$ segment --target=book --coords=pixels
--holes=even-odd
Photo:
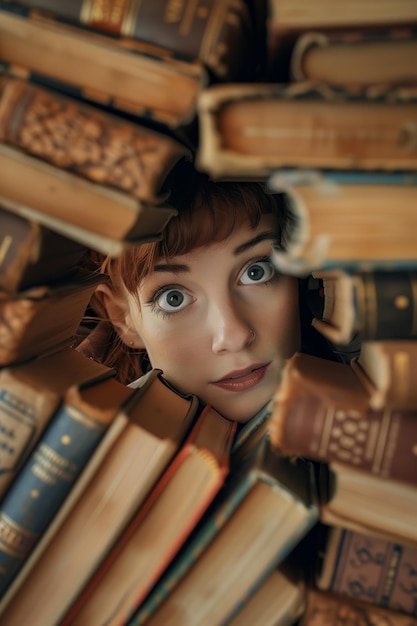
[[[188,439],[114,546],[61,624],[109,623],[114,624],[125,623],[141,603],[189,535],[221,487],[228,471],[231,446],[236,429],[236,423],[224,418],[210,407],[205,407]]]
[[[134,49],[140,49],[136,42],[141,41],[168,50],[178,57],[192,61],[198,58],[219,78],[225,80],[235,80],[248,75],[248,70],[252,65],[250,40],[261,46],[261,41],[254,41],[249,9],[246,2],[242,0],[207,0],[197,3],[188,2],[178,3],[154,2],[95,2],[80,0],[76,2],[38,1],[25,0],[16,4],[42,12],[52,18],[59,19],[120,38],[124,46]]]
[[[65,499],[115,415],[118,409],[132,393],[131,389],[118,382],[113,376],[108,375],[113,371],[109,369],[103,380],[95,380],[69,387],[65,394],[62,404],[54,415],[10,487],[0,505],[0,595],[4,593],[25,560]],[[102,365],[97,363],[97,371],[102,372]]]
[[[416,287],[417,273],[406,266],[402,269],[357,271],[350,272],[337,268],[330,270],[320,270],[313,272],[313,276],[322,282],[323,296],[323,309],[321,315],[314,318],[311,324],[334,344],[348,344],[356,333],[360,333],[362,339],[367,341],[396,339],[400,340],[417,339],[417,331],[414,310],[416,304]]]
[[[300,622],[300,626],[339,626],[340,624],[376,626],[417,626],[417,620],[413,617],[401,614],[400,612],[375,606],[370,603],[354,599],[348,599],[340,595],[311,589],[307,592],[307,607],[304,615]]]
[[[285,455],[300,455],[326,463],[333,462],[360,470],[365,482],[368,474],[396,481],[403,481],[413,486],[417,494],[417,459],[415,454],[417,406],[407,411],[396,410],[388,405],[379,410],[370,409],[368,393],[350,364],[335,362],[312,355],[297,353],[287,360],[279,387],[272,402],[269,430],[272,445]]]
[[[364,89],[351,89],[306,81],[301,83],[285,84],[258,83],[214,85],[205,88],[200,93],[197,106],[200,134],[197,156],[198,167],[215,178],[262,179],[280,168],[323,168],[339,170],[411,170],[415,170],[416,152],[410,143],[407,129],[417,121],[414,89],[382,89],[377,93]]]
[[[414,0],[396,0],[395,4],[388,0],[370,0],[365,4],[360,0],[351,0],[347,3],[342,0],[322,0],[312,3],[307,0],[269,0],[269,23],[271,28],[276,28],[280,30],[290,30],[338,27],[346,28],[352,26],[369,26],[416,23],[417,19],[417,8]]]
[[[292,548],[317,521],[318,513],[316,487],[311,464],[300,459],[292,462],[273,454],[266,436],[238,468],[232,468],[225,486],[220,492],[210,509],[184,547],[139,609],[129,622],[130,626],[163,624],[167,626],[173,624],[200,626],[224,623],[234,614],[234,610],[252,595],[252,589],[289,554]]]
[[[338,29],[328,30],[310,30],[299,35],[291,53],[290,69],[292,81],[318,81],[330,84],[376,85],[381,84],[388,85],[414,83],[417,78],[417,72],[413,59],[417,54],[417,42],[415,30],[405,27],[393,29],[378,30],[359,28],[343,31]]]
[[[45,357],[38,358],[17,366],[1,367],[0,373],[0,500],[19,471],[21,467],[61,403],[66,390],[74,384],[80,384],[96,377],[101,378],[108,369],[87,358],[77,351],[70,348]]]
[[[51,164],[102,186],[120,190],[148,204],[161,204],[160,188],[166,176],[178,160],[190,155],[189,149],[169,135],[126,120],[49,89],[5,75],[0,76],[0,141]]]
[[[317,575],[316,583],[318,588],[368,602],[403,613],[417,617],[417,611],[413,595],[415,573],[417,566],[417,549],[386,541],[374,536],[329,526],[323,557]]]
[[[181,394],[168,385],[158,370],[153,370],[140,380],[139,386],[113,422],[118,424],[118,431],[105,455],[101,455],[92,475],[75,503],[59,522],[58,526],[53,522],[52,527],[39,542],[39,549],[21,570],[22,576],[17,575],[15,588],[12,584],[0,606],[3,615],[11,625],[26,619],[43,626],[59,621],[113,544],[117,543],[120,534],[147,497],[162,473],[183,443],[198,415],[198,402],[195,396]],[[62,576],[63,582],[51,598],[49,586]]]
[[[359,355],[352,360],[351,365],[367,390],[370,396],[370,406],[377,410],[387,406],[400,410],[414,410],[417,406],[416,372],[417,360],[417,340],[387,340],[383,341],[362,341]]]
[[[62,279],[76,269],[88,248],[33,221],[7,210],[0,205],[0,288],[13,293],[36,285],[50,283],[57,279]]]
[[[73,344],[76,331],[79,326],[91,297],[98,284],[104,280],[104,276],[94,272],[80,270],[75,274],[71,275],[68,279],[48,285],[37,286],[17,293],[10,293],[0,289],[0,366],[9,365],[55,351]]]
[[[264,580],[238,612],[227,622],[228,626],[252,626],[257,623],[263,626],[292,626],[301,616],[305,607],[305,584],[301,581],[294,582],[282,573],[279,568],[272,571]]]
[[[290,216],[286,250],[274,248],[271,257],[277,268],[284,273],[305,277],[313,271],[338,268],[348,271],[411,269],[416,266],[417,249],[411,234],[416,228],[414,207],[417,195],[416,179],[415,175],[399,173],[365,172],[308,171],[298,170],[277,171],[269,179],[267,185],[269,192],[282,194]],[[395,203],[396,211],[391,210]]]
[[[3,196],[1,202],[5,205],[4,197],[10,201],[6,208],[17,206],[28,207],[38,214],[43,214],[49,219],[48,224],[54,230],[58,219],[67,225],[70,238],[81,229],[112,240],[125,240],[136,243],[160,238],[160,234],[176,211],[168,205],[159,205],[141,201],[130,194],[89,181],[71,172],[24,153],[16,148],[0,143],[0,186]],[[22,210],[21,214],[27,216],[36,214]],[[22,179],[26,181],[26,185],[21,184]]]
[[[190,62],[174,59],[160,52],[144,53],[123,48],[117,42],[109,37],[50,20],[38,20],[9,4],[0,2],[0,58],[4,70],[28,78],[50,83],[65,93],[74,92],[88,101],[150,120],[174,128],[188,124],[195,115],[196,98],[202,87],[208,83],[207,72],[199,61]]]

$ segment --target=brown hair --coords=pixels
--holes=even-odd
[[[291,218],[280,195],[268,195],[262,184],[255,182],[213,182],[206,175],[196,171],[191,164],[184,162],[173,170],[166,182],[166,188],[169,194],[168,202],[177,210],[178,215],[170,220],[163,233],[161,240],[136,246],[116,258],[106,258],[102,264],[101,271],[108,275],[112,290],[116,293],[122,292],[124,288],[133,295],[137,294],[137,290],[144,276],[150,271],[158,259],[181,255],[209,243],[222,241],[231,235],[236,227],[242,224],[249,224],[251,228],[256,228],[263,214],[274,214],[277,219],[277,246],[285,247],[285,238]],[[108,365],[117,369],[119,379],[126,383],[142,374],[141,358],[143,353],[127,348],[114,330],[109,333],[106,352],[101,359]],[[93,299],[93,305],[102,316],[106,314]]]

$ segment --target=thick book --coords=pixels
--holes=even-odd
[[[269,22],[271,27],[280,30],[290,30],[326,28],[358,26],[372,27],[377,25],[408,24],[417,22],[417,7],[414,0],[396,0],[394,4],[391,0],[369,0],[365,3],[361,0],[322,0],[316,0],[312,2],[308,0],[269,0]]]
[[[125,0],[121,2],[108,2],[85,0],[68,1],[56,0],[23,0],[15,4],[39,11],[52,18],[59,19],[119,38],[125,47],[140,50],[139,42],[144,42],[170,51],[177,57],[190,60],[201,59],[218,78],[225,80],[237,80],[251,75],[250,69],[254,70],[253,59],[253,46],[266,44],[260,41],[255,41],[250,11],[245,0],[208,0],[180,2],[169,2],[158,0],[151,2],[139,2],[135,0]]]
[[[198,626],[224,623],[228,617],[233,615],[236,608],[252,595],[252,591],[266,575],[285,559],[291,550],[317,521],[318,513],[316,485],[310,463],[301,459],[292,462],[273,453],[265,437],[239,468],[232,468],[228,481],[211,508],[189,540],[130,622],[130,626],[142,624],[172,626]]]
[[[56,85],[61,90],[75,92],[87,100],[173,127],[189,123],[195,115],[196,100],[199,92],[208,82],[207,74],[200,61],[189,62],[174,59],[160,52],[146,53],[125,48],[109,37],[53,21],[35,19],[7,3],[0,2],[0,58],[5,69]]]
[[[417,406],[417,340],[387,340],[383,341],[362,341],[359,355],[352,360],[351,365],[357,375],[367,389],[370,396],[370,406],[375,409],[381,409],[386,406],[401,410],[415,410]]]
[[[350,364],[335,362],[312,355],[297,353],[286,362],[280,385],[273,401],[269,430],[272,444],[284,454],[304,456],[322,462],[335,462],[361,471],[365,482],[367,474],[395,481],[404,481],[414,487],[417,495],[417,458],[415,452],[417,437],[416,421],[417,417],[417,407],[407,411],[397,410],[388,405],[379,410],[370,409],[369,394]]]
[[[307,593],[306,611],[298,626],[340,626],[342,623],[350,626],[417,626],[417,619],[403,614],[398,611],[375,606],[371,603],[353,598],[345,598],[344,596],[333,593],[321,591],[313,589],[309,589]]]
[[[334,30],[321,31],[314,30],[305,32],[298,37],[291,53],[290,68],[292,81],[312,80],[335,85],[353,84],[358,85],[380,85],[407,84],[415,82],[417,78],[417,70],[414,60],[417,54],[417,34],[415,30],[406,27],[402,28],[379,30],[368,29]]]
[[[302,580],[293,581],[277,568],[268,575],[253,592],[251,596],[235,614],[232,618],[227,621],[228,626],[253,626],[257,624],[264,626],[293,626],[302,615],[305,608],[305,585]]]
[[[81,322],[91,297],[99,283],[103,281],[103,276],[94,272],[81,270],[65,280],[48,285],[33,287],[17,293],[10,293],[0,289],[0,366],[10,365],[14,363],[20,362],[58,350],[62,347],[71,345],[74,341],[76,332]]]
[[[101,367],[95,362],[73,349],[67,349],[45,357],[32,360],[27,363],[0,368],[0,498],[2,498],[8,487],[17,475],[26,459],[62,402],[66,390],[74,384],[80,384],[96,377],[101,378],[108,370],[105,366]]]
[[[68,237],[72,237],[82,230],[92,232],[92,244],[95,235],[114,240],[119,240],[137,243],[160,238],[163,229],[176,211],[168,205],[145,202],[125,192],[90,181],[77,174],[46,162],[37,157],[28,154],[15,147],[0,143],[0,187],[2,195],[1,204],[7,207],[27,207],[33,210],[33,214],[23,209],[20,213],[27,216],[44,214],[49,226],[56,231],[56,220],[68,225]],[[82,244],[89,239],[81,240],[77,238]],[[27,184],[22,185],[23,179]]]
[[[408,130],[417,120],[417,109],[414,89],[385,89],[376,94],[364,89],[351,89],[306,81],[292,84],[272,84],[258,83],[213,85],[203,89],[198,99],[198,113],[200,136],[197,157],[198,167],[215,178],[261,179],[280,168],[324,168],[340,170],[415,170],[417,153]]]
[[[348,272],[338,268],[331,270],[319,270],[312,273],[322,284],[323,308],[321,314],[312,321],[313,326],[333,343],[340,344],[348,344],[356,333],[360,333],[361,339],[369,341],[378,340],[417,340],[416,310],[417,306],[417,272],[406,267],[402,269],[357,271]]]
[[[0,200],[0,288],[12,292],[19,291],[40,284],[46,284],[65,277],[76,269],[87,249],[86,247],[35,222],[12,212],[1,206]]]
[[[104,187],[121,190],[146,203],[161,204],[160,188],[167,174],[179,159],[190,155],[189,149],[172,137],[139,124],[128,121],[51,90],[43,88],[27,81],[0,75],[0,141],[15,147],[20,150]]]
[[[18,571],[46,529],[84,468],[119,408],[132,393],[132,390],[118,382],[113,376],[108,376],[114,372],[109,369],[103,380],[96,380],[72,386],[66,391],[63,402],[54,415],[10,487],[0,505],[0,595],[4,593]],[[102,372],[102,364],[97,364],[97,372]]]
[[[118,430],[105,455],[102,455],[77,500],[58,522],[52,522],[51,527],[30,557],[6,595],[0,608],[10,624],[20,624],[28,620],[35,625],[44,626],[55,624],[61,619],[109,550],[118,540],[119,536],[148,495],[169,463],[183,443],[198,415],[198,402],[195,396],[181,394],[169,386],[163,378],[159,370],[153,370],[142,378],[138,387],[114,420]],[[63,584],[55,588],[57,578],[62,578]],[[51,584],[55,589],[54,594],[50,594]]]
[[[417,608],[415,604],[414,585],[415,574],[417,567],[417,547],[414,548],[391,542],[369,535],[334,527],[329,527],[316,578],[316,583],[318,588],[361,600],[417,617]]]
[[[411,173],[318,171],[297,169],[293,170],[278,170],[268,180],[267,187],[270,193],[282,194],[291,218],[285,248],[273,248],[272,259],[278,269],[284,273],[305,276],[316,270],[340,268],[350,271],[408,269],[414,268],[417,264],[417,251],[414,234],[417,228],[417,215],[415,208],[417,197],[417,176]]]
[[[99,568],[97,573],[83,591],[80,597],[61,623],[66,624],[123,624],[134,613],[194,528],[222,485],[228,471],[231,447],[237,424],[224,418],[210,407],[205,407],[188,439],[151,493]]]
[[[324,524],[355,531],[384,539],[391,542],[416,548],[417,542],[416,512],[417,502],[417,489],[415,484],[384,478],[350,466],[345,463],[329,462],[330,471],[327,484],[323,480],[321,487],[320,519]]]

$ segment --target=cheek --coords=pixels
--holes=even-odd
[[[296,280],[292,278],[284,277],[283,282],[269,299],[269,303],[262,307],[262,327],[266,329],[265,334],[269,336],[270,342],[281,350],[284,357],[288,357],[301,348],[301,335],[299,315],[298,290],[298,285]]]

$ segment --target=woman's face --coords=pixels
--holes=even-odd
[[[153,367],[160,368],[168,381],[182,391],[195,394],[226,417],[243,422],[247,421],[268,402],[275,392],[285,360],[299,348],[300,342],[297,281],[293,278],[277,274],[269,259],[274,233],[274,217],[265,214],[256,230],[244,225],[234,231],[227,240],[195,249],[189,253],[158,262],[153,271],[145,277],[138,291],[139,303],[130,295],[128,300],[130,324],[141,338]]]

